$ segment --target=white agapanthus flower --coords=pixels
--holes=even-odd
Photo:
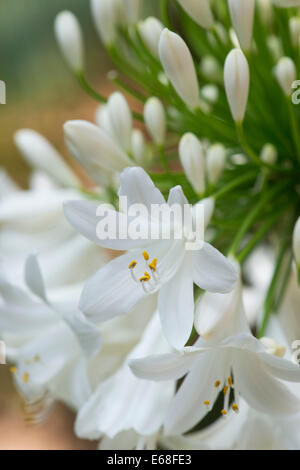
[[[151,240],[152,228],[158,225],[159,220],[151,216],[151,205],[166,208],[178,203],[180,207],[190,207],[180,186],[173,188],[170,192],[167,205],[162,194],[154,185],[147,173],[141,168],[128,168],[122,173],[119,196],[127,197],[128,213],[108,212],[117,218],[117,224],[120,230],[115,239],[105,239],[105,233],[98,233],[106,227],[99,228],[96,203],[79,201],[69,202],[65,205],[65,213],[71,224],[90,240],[107,248],[118,250],[131,250],[127,253],[115,259],[98,272],[85,286],[80,303],[80,308],[94,323],[127,313],[146,296],[159,291],[158,306],[164,333],[172,345],[177,348],[183,347],[189,338],[192,328],[194,316],[194,302],[193,287],[194,283],[203,289],[214,292],[228,292],[232,290],[237,278],[235,269],[230,261],[204,240],[203,246],[196,251],[186,251],[186,241],[193,241],[189,232],[181,239],[164,240],[159,231],[159,239],[155,241]],[[141,220],[143,233],[147,235],[147,239],[135,239],[118,234],[127,233],[128,224],[132,221],[129,208],[135,204],[143,204],[148,210],[149,216]],[[175,219],[176,224],[182,224],[182,219]],[[164,218],[160,230],[164,230]]]

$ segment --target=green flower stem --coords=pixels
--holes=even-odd
[[[249,181],[253,181],[253,183],[254,183],[257,176],[257,171],[253,172],[250,172],[242,175],[221,188],[220,190],[213,194],[212,193],[212,197],[216,200],[220,199],[222,197],[233,189]]]
[[[165,26],[166,27],[170,29],[171,27],[170,21],[169,19],[168,4],[168,0],[160,0],[160,12],[162,21]]]
[[[170,175],[170,170],[169,170],[167,158],[164,149],[164,145],[159,145],[158,148],[161,164],[163,168],[165,173],[168,175]]]
[[[266,297],[264,305],[264,313],[262,323],[259,330],[258,335],[259,338],[263,337],[265,333],[266,329],[271,313],[272,309],[274,305],[274,298],[276,291],[277,287],[277,283],[280,277],[281,270],[282,264],[284,260],[285,255],[290,243],[290,240],[286,240],[283,244],[281,248],[276,262],[275,269],[273,275]]]
[[[80,73],[77,73],[77,78],[80,85],[87,93],[90,96],[97,101],[102,103],[106,103],[107,101],[106,97],[105,97],[97,92],[90,86],[82,72],[78,72]]]
[[[239,246],[244,237],[251,226],[255,221],[259,215],[264,209],[266,204],[270,200],[275,197],[276,194],[281,192],[287,185],[287,183],[273,187],[268,191],[262,195],[259,201],[245,219],[240,228],[233,242],[229,251],[229,255],[236,256]]]
[[[274,313],[277,313],[282,303],[283,298],[285,294],[288,282],[290,278],[291,271],[293,259],[294,259],[293,254],[292,252],[291,252],[288,260],[286,269],[284,273],[282,282],[277,299],[275,305],[273,309]]]
[[[147,99],[143,94],[133,88],[118,77],[114,78],[112,80],[115,84],[128,93],[138,101],[141,103],[145,103]]]
[[[296,150],[297,152],[297,159],[300,163],[300,141],[299,128],[297,120],[297,118],[294,106],[289,96],[288,101],[289,99],[288,105],[289,109],[290,117],[292,132]]]

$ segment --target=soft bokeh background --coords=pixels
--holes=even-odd
[[[22,128],[33,128],[46,136],[57,146],[64,156],[69,158],[63,141],[62,124],[69,119],[85,119],[92,120],[97,104],[81,91],[76,81],[67,68],[59,52],[53,33],[53,22],[56,14],[63,9],[69,9],[77,15],[81,22],[85,38],[88,77],[95,88],[108,93],[112,87],[105,75],[111,66],[93,27],[88,0],[0,0],[0,79],[6,81],[7,91],[7,105],[0,105],[0,167],[4,167],[9,173],[22,187],[26,187],[28,183],[29,168],[24,163],[14,145],[13,135],[16,130]],[[29,427],[25,425],[22,409],[22,403],[13,388],[8,366],[0,366],[0,449],[85,449],[94,448],[97,444],[81,441],[75,438],[72,427],[74,419],[73,413],[59,404],[47,422],[37,427]],[[156,8],[158,0],[148,0],[144,6],[148,12]]]

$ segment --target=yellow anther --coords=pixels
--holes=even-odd
[[[40,360],[40,356],[39,355],[35,355],[33,359],[34,362],[39,362]]]
[[[24,383],[28,383],[29,379],[29,374],[30,373],[26,372],[24,373],[22,378],[23,378]]]
[[[221,382],[218,380],[215,382],[215,387],[218,388],[219,387]]]
[[[210,401],[206,400],[205,402],[204,400],[204,405],[210,406],[208,405],[210,405]]]
[[[17,373],[17,367],[15,366],[11,366],[10,368],[10,372],[13,374]]]
[[[144,275],[145,276],[143,276],[138,280],[141,282],[146,282],[150,281],[151,277],[150,277],[149,273],[145,272]]]
[[[225,416],[227,415],[227,411],[224,409],[222,409],[221,412],[222,415]]]
[[[129,269],[134,269],[136,267],[137,263],[137,261],[133,260],[129,265]]]
[[[232,406],[232,410],[236,413],[240,412],[239,411],[239,408],[237,404],[234,403]]]
[[[157,258],[154,258],[152,262],[149,265],[150,269],[155,272],[156,272],[157,268]]]
[[[145,250],[142,254],[145,260],[145,261],[149,261],[150,258],[148,252],[146,251]]]
[[[229,377],[228,380],[228,385],[232,387],[233,383],[233,381],[232,377]]]
[[[224,395],[226,395],[229,389],[229,386],[226,385],[223,390]]]

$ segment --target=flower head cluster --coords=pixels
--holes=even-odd
[[[298,428],[300,423],[299,311],[300,251],[299,190],[300,162],[300,110],[296,107],[300,46],[300,2],[295,0],[161,1],[161,18],[142,18],[143,2],[139,0],[91,0],[90,5],[96,29],[117,71],[108,74],[119,89],[107,98],[92,88],[86,77],[83,38],[79,21],[71,12],[60,12],[55,21],[55,35],[67,63],[83,89],[98,102],[93,123],[82,120],[65,122],[64,132],[67,148],[86,173],[84,183],[46,139],[30,129],[16,132],[15,140],[19,150],[34,169],[30,190],[20,191],[4,173],[0,180],[0,231],[3,272],[0,277],[0,338],[4,339],[16,386],[25,398],[31,421],[45,418],[58,398],[77,411],[75,431],[82,438],[99,439],[101,449],[149,449],[158,448],[185,449],[300,448]]]

